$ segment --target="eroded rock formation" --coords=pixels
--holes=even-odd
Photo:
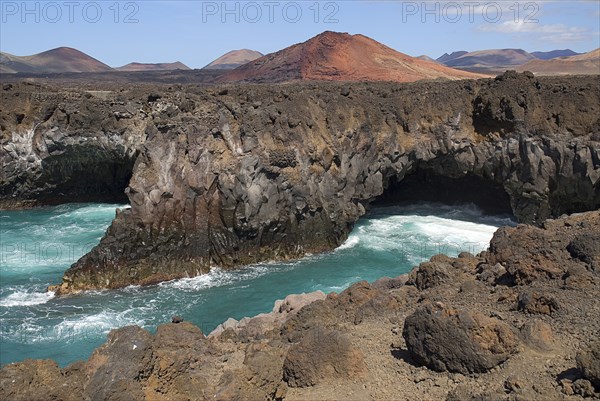
[[[552,216],[600,207],[600,85],[595,77],[537,79],[530,74],[507,73],[494,80],[444,82],[355,84],[313,83],[265,86],[234,86],[203,88],[177,86],[104,93],[54,93],[39,99],[19,85],[4,89],[1,96],[9,102],[2,118],[4,173],[0,187],[4,204],[20,204],[32,200],[42,202],[61,192],[73,198],[84,190],[62,173],[53,181],[47,180],[49,161],[73,167],[73,154],[139,153],[126,192],[132,208],[119,212],[100,244],[68,270],[57,292],[66,293],[93,288],[113,288],[133,284],[146,284],[206,272],[212,266],[231,267],[271,259],[297,258],[308,252],[325,251],[339,245],[372,202],[403,200],[403,181],[422,189],[422,196],[453,201],[457,192],[491,209],[510,209],[521,222],[539,223]],[[48,151],[48,143],[78,142],[71,151]],[[100,171],[90,160],[80,166],[92,166],[89,177]],[[32,112],[17,116],[26,104]],[[588,245],[573,243],[574,252]]]

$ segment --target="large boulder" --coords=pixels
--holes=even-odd
[[[538,351],[549,351],[553,349],[555,341],[551,327],[546,323],[538,319],[534,319],[526,322],[520,329],[519,333],[523,342],[532,348]]]
[[[346,336],[337,331],[320,328],[315,328],[305,333],[301,341],[290,348],[283,365],[283,377],[290,387],[306,387],[315,385],[324,379],[339,378],[349,378],[359,376],[365,369],[363,353],[354,346]]]
[[[141,381],[150,375],[153,367],[152,342],[152,336],[148,331],[136,326],[127,326],[110,332],[106,343],[95,351],[86,364],[86,369],[90,378],[84,391],[84,397],[92,401],[131,401],[142,399],[144,395]]]
[[[413,285],[420,290],[424,290],[430,288],[446,283],[452,280],[453,268],[449,261],[444,259],[451,259],[443,255],[435,255],[430,261],[422,263],[415,269],[409,275],[408,285]]]
[[[516,335],[511,327],[497,319],[484,316],[480,313],[463,310],[450,309],[443,306],[429,304],[419,308],[411,315],[406,318],[403,331],[403,335],[409,352],[416,361],[433,369],[439,371],[459,372],[464,374],[485,372],[505,361],[517,351],[518,340]]]
[[[576,357],[577,365],[583,374],[584,378],[590,381],[599,393],[600,391],[600,341],[596,340],[590,347],[589,349],[579,352]]]
[[[533,314],[543,314],[550,315],[560,309],[560,305],[557,299],[553,296],[549,294],[544,294],[534,291],[527,290],[519,293],[517,301],[517,310]]]

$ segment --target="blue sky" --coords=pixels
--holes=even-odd
[[[0,49],[11,54],[30,55],[61,46],[74,47],[114,67],[133,62],[162,62],[181,61],[194,69],[202,67],[229,50],[247,48],[269,53],[308,39],[325,30],[364,34],[397,50],[415,56],[423,54],[436,58],[446,52],[499,48],[521,48],[530,51],[570,48],[581,53],[600,47],[600,1],[493,1],[481,0],[433,1],[389,1],[369,0],[335,1],[169,1],[88,1],[70,0],[44,1],[0,0],[1,19],[0,32]]]

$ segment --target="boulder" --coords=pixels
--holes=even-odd
[[[543,314],[550,315],[560,309],[560,305],[558,301],[554,296],[547,294],[542,294],[536,291],[526,290],[518,294],[517,305],[517,310],[533,314]]]
[[[580,234],[574,237],[569,243],[567,247],[567,250],[573,258],[576,258],[587,264],[591,269],[596,270],[598,269],[600,260],[600,233],[586,233],[584,234]]]
[[[275,301],[272,312],[260,314],[251,318],[243,318],[239,321],[231,318],[218,326],[209,334],[209,337],[217,336],[229,329],[235,334],[247,339],[264,337],[269,332],[276,330],[290,318],[296,314],[304,307],[316,301],[325,299],[326,295],[321,291],[317,291],[309,293],[295,294],[288,295],[285,299]]]
[[[520,329],[520,335],[523,342],[532,348],[539,351],[550,351],[554,346],[554,338],[551,327],[546,323],[538,319],[534,319],[526,322]]]
[[[148,331],[136,326],[127,326],[110,332],[106,343],[95,351],[86,364],[86,369],[89,375],[89,380],[84,391],[84,396],[93,401],[132,401],[140,399],[144,396],[141,380],[148,377],[151,373],[153,368],[152,337]]]
[[[454,272],[453,266],[447,261],[445,255],[438,255],[433,257],[430,261],[422,263],[410,273],[407,284],[416,286],[419,290],[423,290],[434,287],[452,280],[452,276]]]
[[[590,381],[596,389],[596,391],[600,392],[600,341],[597,340],[591,344],[589,348],[578,353],[576,358],[577,366],[583,374],[584,378]]]
[[[288,352],[283,365],[283,377],[290,387],[304,387],[313,386],[324,380],[329,380],[333,378],[355,378],[364,372],[365,366],[363,353],[353,345],[347,337],[338,331],[319,328],[315,328],[305,333],[300,342],[292,346]]]
[[[485,372],[505,361],[517,351],[518,339],[512,328],[498,319],[486,317],[480,313],[463,310],[450,309],[443,306],[429,304],[419,308],[411,315],[405,319],[403,334],[410,355],[418,362],[438,371],[445,371],[456,372],[465,374]]]

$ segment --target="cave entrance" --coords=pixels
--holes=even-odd
[[[421,168],[401,179],[395,177],[391,178],[383,194],[371,203],[371,207],[378,207],[396,205],[406,205],[424,202],[432,202],[452,205],[467,204],[472,203],[486,214],[495,215],[502,215],[507,214],[512,216],[512,210],[509,196],[503,187],[481,177],[471,174],[456,178],[441,175],[425,168]]]
[[[44,204],[53,205],[67,203],[95,202],[102,203],[129,203],[125,190],[129,184],[137,154],[129,156],[107,152],[93,152],[87,149],[68,149],[64,154],[54,157],[49,157],[43,160],[44,173],[40,180],[52,187],[52,190],[40,196],[39,200]]]

